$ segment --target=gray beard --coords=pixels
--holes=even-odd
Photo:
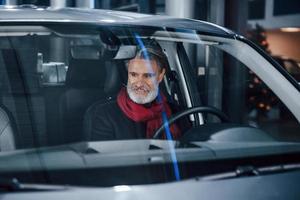
[[[129,96],[132,101],[138,104],[146,104],[151,102],[156,98],[158,94],[159,88],[157,85],[154,89],[155,90],[152,90],[148,93],[146,97],[143,97],[136,95],[134,91],[131,87],[132,86],[127,85],[127,92]]]

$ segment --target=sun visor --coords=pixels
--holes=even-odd
[[[127,45],[121,44],[119,38],[115,36],[112,32],[106,30],[100,32],[99,37],[81,38],[75,38],[71,40],[70,44],[71,54],[72,58],[77,59],[85,59],[94,60],[98,59],[107,60],[115,60],[130,59],[134,57],[136,53],[136,49],[137,49],[135,45]]]
[[[120,47],[115,57],[114,58],[115,60],[130,59],[134,58],[136,54],[137,48],[136,46],[132,45],[123,45],[125,46],[120,46]]]

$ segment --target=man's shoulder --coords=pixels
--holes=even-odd
[[[116,98],[108,98],[104,100],[101,100],[95,103],[91,106],[93,110],[104,111],[108,111],[112,109],[118,109],[119,107],[117,103],[117,102]]]

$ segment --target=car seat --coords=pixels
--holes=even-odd
[[[0,107],[0,153],[1,151],[5,151],[14,150],[16,147],[16,143],[15,134],[12,127],[12,123],[10,119],[8,114],[3,107]]]
[[[88,60],[84,59],[78,60],[71,60],[66,79],[66,90],[60,100],[60,118],[61,135],[63,136],[61,143],[66,143],[83,141],[87,140],[85,134],[82,132],[83,128],[83,122],[84,114],[88,107],[95,102],[105,98],[118,90],[120,87],[119,75],[117,69],[116,63],[111,61],[95,60]]]
[[[20,38],[10,38],[11,43],[7,43],[7,37],[1,40],[0,66],[1,82],[0,86],[1,100],[1,104],[11,113],[13,121],[14,121],[19,135],[18,137],[17,148],[29,148],[43,146],[46,140],[46,128],[45,105],[44,98],[39,85],[39,77],[35,66],[37,66],[37,55],[35,46],[31,38],[25,37]]]

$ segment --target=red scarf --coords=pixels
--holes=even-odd
[[[136,122],[146,122],[146,138],[151,138],[154,136],[154,132],[162,125],[162,112],[166,112],[168,118],[169,117],[170,117],[172,113],[164,95],[161,95],[162,102],[158,102],[156,101],[152,102],[150,107],[146,107],[141,104],[138,104],[132,101],[129,97],[125,88],[122,88],[118,95],[117,100],[118,105],[126,116]],[[180,135],[180,133],[179,128],[175,125],[177,124],[174,124],[170,126],[170,130],[173,139],[178,139]]]

